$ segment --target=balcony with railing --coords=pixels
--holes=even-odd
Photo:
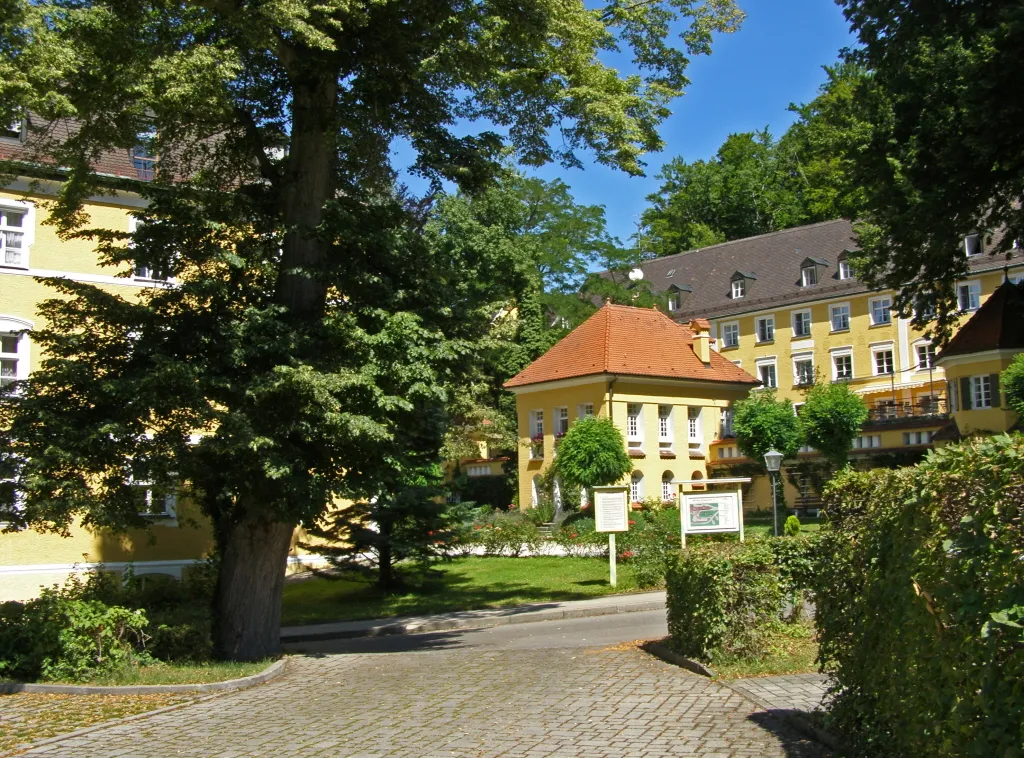
[[[865,426],[872,425],[887,425],[918,421],[941,421],[947,418],[949,410],[947,399],[943,397],[924,397],[912,402],[908,401],[878,400],[869,406],[869,416]]]

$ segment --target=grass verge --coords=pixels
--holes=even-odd
[[[782,624],[771,634],[768,644],[768,653],[756,659],[742,659],[727,657],[718,658],[712,664],[717,679],[731,679],[817,672],[817,660],[818,646],[813,627],[809,622],[796,624]]]
[[[273,663],[273,659],[254,662],[157,663],[146,666],[126,668],[122,670],[94,676],[86,681],[46,682],[53,683],[104,686],[202,684],[241,678],[259,673]]]
[[[52,695],[19,693],[10,695],[0,695],[0,755],[16,755],[20,745],[70,732],[99,723],[193,700],[197,694],[178,694],[131,696],[105,695]]]
[[[608,582],[608,561],[602,558],[538,557],[524,558],[468,557],[438,566],[427,580],[385,597],[374,587],[363,582],[317,577],[285,584],[281,623],[288,626],[321,622],[391,617],[513,606],[522,604],[578,600],[638,591],[636,580],[628,563],[618,565],[618,586],[612,589]]]

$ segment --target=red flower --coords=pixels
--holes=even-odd
[[[634,520],[629,520],[628,523],[629,526],[634,526],[636,523],[636,521]]]

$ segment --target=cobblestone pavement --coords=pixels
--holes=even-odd
[[[762,706],[771,709],[794,709],[809,712],[814,711],[821,703],[826,693],[826,678],[818,674],[794,674],[796,675],[777,676],[730,680],[728,686],[746,696]]]
[[[176,756],[304,756],[455,758],[513,757],[662,758],[680,756],[768,758],[773,757],[822,758],[831,754],[778,722],[736,691],[657,660],[628,644],[602,648],[559,648],[540,650],[439,650],[409,653],[308,656],[291,659],[286,675],[261,687],[224,695],[150,717],[105,728],[32,750],[30,755],[118,758]]]

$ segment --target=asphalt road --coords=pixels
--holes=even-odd
[[[505,625],[482,629],[451,630],[418,634],[297,643],[286,645],[288,652],[305,652],[319,654],[365,654],[441,650],[478,649],[501,650],[533,650],[605,646],[633,640],[659,638],[667,634],[665,610],[659,610],[544,622]]]

